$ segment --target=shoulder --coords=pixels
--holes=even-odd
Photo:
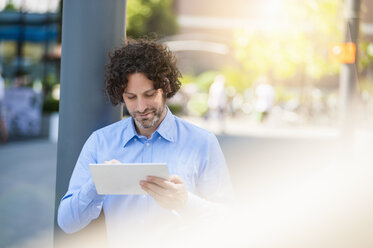
[[[124,134],[126,129],[128,129],[130,121],[131,118],[128,118],[121,120],[101,128],[93,132],[91,136],[96,136],[97,139],[110,139],[114,138],[119,137],[123,134]]]
[[[195,139],[206,142],[211,142],[217,140],[215,135],[209,131],[198,126],[190,122],[175,116],[175,121],[181,135],[182,134],[186,135],[191,139]]]
[[[200,156],[201,161],[205,161],[208,157],[222,158],[222,151],[218,140],[216,136],[211,132],[187,121],[177,117],[175,117],[176,122],[179,135],[179,144],[182,145],[184,150],[190,153],[193,151]]]

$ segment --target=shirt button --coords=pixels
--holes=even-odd
[[[148,143],[146,143],[146,145],[148,148],[150,144]]]
[[[157,139],[161,140],[161,137],[160,137]]]

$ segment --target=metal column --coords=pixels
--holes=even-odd
[[[104,94],[104,66],[107,61],[107,55],[109,51],[118,46],[124,41],[125,37],[126,0],[81,0],[77,1],[63,1],[62,30],[61,84],[61,93],[59,119],[59,132],[57,164],[55,210],[54,247],[67,247],[66,244],[59,243],[60,238],[65,236],[57,225],[56,219],[59,202],[67,190],[70,177],[81,149],[88,136],[95,130],[120,119],[120,107],[113,108]],[[79,232],[71,236],[79,235]]]
[[[358,62],[357,53],[358,55],[358,45],[359,23],[360,0],[345,0],[345,18],[346,22],[345,39],[346,42],[351,42],[355,43],[357,49],[356,54],[356,59],[354,64],[342,64],[340,76],[340,87],[339,91],[340,105],[340,125],[341,137],[345,143],[348,147],[352,146],[354,137],[355,116],[356,114],[357,83],[358,72],[357,68]]]

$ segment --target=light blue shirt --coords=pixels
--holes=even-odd
[[[192,213],[196,215],[205,211],[211,211],[210,207],[216,204],[232,198],[232,189],[223,153],[215,136],[211,133],[173,115],[167,107],[167,113],[165,118],[150,138],[137,134],[132,117],[120,121],[93,132],[84,145],[73,172],[67,193],[61,201],[58,212],[58,224],[66,233],[73,233],[83,228],[99,216],[102,209],[105,215],[105,220],[109,241],[116,242],[128,231],[133,230],[134,227],[144,228],[154,221],[161,220],[179,218]],[[188,192],[187,205],[177,212],[164,209],[157,204],[149,195],[98,195],[92,180],[89,168],[89,163],[101,163],[114,159],[124,163],[167,163],[170,175],[176,174],[182,178]]]

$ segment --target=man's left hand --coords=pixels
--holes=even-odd
[[[140,184],[143,190],[147,192],[150,196],[154,198],[157,203],[164,208],[172,210],[175,210],[183,207],[186,203],[188,196],[183,180],[177,175],[173,175],[169,180],[153,176],[148,176],[146,181],[140,181]]]

